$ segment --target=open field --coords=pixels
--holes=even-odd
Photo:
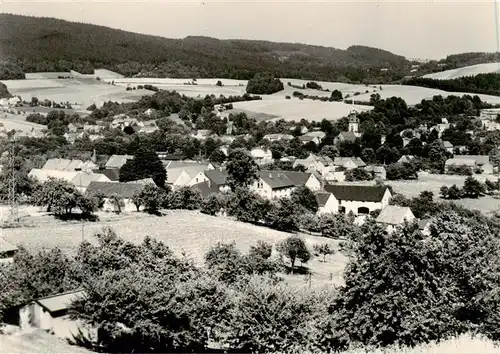
[[[414,105],[419,103],[424,99],[431,99],[433,96],[438,95],[445,97],[452,95],[458,96],[462,96],[466,94],[473,96],[475,95],[479,96],[481,100],[492,104],[500,104],[500,97],[488,95],[470,93],[448,92],[441,90],[416,86],[402,85],[382,85],[382,90],[378,92],[383,100],[394,96],[400,97],[409,105]],[[364,101],[369,101],[372,92],[368,94],[362,94],[355,97],[355,100]]]
[[[456,69],[448,70],[430,74],[425,75],[422,77],[438,80],[443,80],[454,79],[467,76],[474,76],[479,74],[494,73],[500,73],[500,63],[486,63],[469,66]]]
[[[26,115],[22,114],[13,114],[2,111],[0,111],[0,122],[1,126],[0,129],[8,131],[13,130],[19,130],[25,132],[30,132],[32,131],[41,132],[41,130],[46,129],[46,126],[26,121]]]
[[[83,348],[71,345],[60,339],[41,330],[34,330],[27,332],[16,331],[11,334],[0,334],[0,354],[27,353],[25,354],[36,353],[73,353],[80,354],[94,353]]]
[[[168,211],[166,216],[161,217],[151,216],[144,214],[132,213],[119,216],[109,213],[99,213],[100,222],[86,223],[83,229],[83,238],[95,244],[94,234],[107,226],[112,227],[121,238],[134,243],[139,243],[148,235],[162,241],[178,254],[185,252],[186,256],[193,259],[200,266],[203,262],[204,254],[218,242],[230,243],[234,241],[238,249],[245,252],[259,240],[275,244],[292,234],[277,231],[220,217],[212,217],[196,211]],[[56,221],[50,216],[40,216],[45,213],[38,213],[38,215],[22,218],[24,224],[32,224],[32,227],[10,228],[0,230],[0,236],[9,242],[18,245],[23,245],[30,250],[35,251],[45,248],[58,247],[70,255],[74,255],[78,246],[82,239],[82,223],[64,223]],[[321,259],[314,259],[307,264],[312,271],[312,286],[322,286],[326,284],[342,284],[342,274],[347,258],[338,252],[323,263]],[[302,235],[310,248],[315,244],[329,242],[338,250],[338,241],[310,235]],[[308,286],[302,276],[285,276],[291,283],[298,286]],[[20,211],[21,215],[37,214],[37,209],[30,207],[29,211]],[[3,207],[0,211],[4,216],[8,216],[8,208]]]
[[[4,80],[2,81],[7,87],[10,93],[14,95],[19,95],[23,100],[30,101],[32,97],[36,97],[40,100],[47,99],[57,102],[69,102],[72,104],[77,103],[77,108],[84,109],[93,103],[99,106],[103,103],[110,100],[121,102],[129,102],[134,101],[128,97],[147,95],[153,92],[145,90],[126,91],[125,87],[116,86],[90,78],[80,79],[43,79],[21,80]]]
[[[339,119],[348,115],[353,108],[359,111],[371,109],[373,107],[357,105],[353,106],[342,102],[325,102],[309,100],[309,99],[300,100],[296,98],[287,100],[283,99],[270,99],[255,101],[237,102],[232,104],[234,108],[245,112],[250,116],[263,113],[268,114],[291,121],[299,121],[304,118],[310,121],[320,121],[324,119],[333,120]]]

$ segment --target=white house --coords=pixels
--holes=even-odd
[[[264,170],[259,172],[259,178],[250,188],[258,194],[265,198],[270,199],[286,197],[290,197],[292,191],[297,187],[302,186],[306,186],[313,191],[317,191],[321,189],[321,182],[314,174],[310,173],[291,171],[268,171]]]
[[[21,329],[38,328],[49,332],[53,332],[57,337],[65,339],[73,339],[73,336],[78,334],[80,329],[84,334],[89,335],[88,329],[82,326],[81,322],[69,319],[68,310],[70,303],[86,295],[84,290],[75,290],[68,292],[37,299],[20,308],[19,313],[19,322]]]
[[[104,182],[112,182],[106,175],[99,173],[80,171],[66,171],[54,170],[36,169],[32,169],[28,175],[42,183],[48,181],[50,178],[61,179],[65,180],[71,184],[75,186],[76,189],[85,194],[85,192],[91,182],[95,181]]]
[[[171,186],[173,190],[177,189],[183,186],[189,186],[203,182],[207,181],[207,177],[205,176],[204,171],[208,170],[213,169],[213,166],[208,164],[194,163],[176,163],[173,161],[168,165],[166,169],[167,173],[167,179],[166,184]]]
[[[330,184],[326,184],[324,188],[325,191],[331,193],[337,200],[339,204],[338,212],[346,214],[351,212],[355,215],[359,215],[368,214],[372,211],[382,209],[389,204],[389,202],[391,195],[389,188],[385,187],[361,185]]]
[[[333,195],[333,194],[326,192],[316,192],[315,194],[318,205],[318,214],[331,213],[337,213],[339,209],[339,205],[338,201]]]
[[[219,169],[215,169],[211,170],[206,170],[199,173],[205,177],[201,180],[208,183],[206,184],[211,188],[216,187],[218,191],[222,192],[226,192],[230,190],[227,180],[228,176],[227,171]],[[196,184],[198,183],[193,183]]]
[[[452,153],[453,153],[453,150],[454,146],[448,141],[443,141],[443,145],[447,152]]]
[[[101,195],[104,199],[104,205],[102,210],[107,211],[112,211],[116,212],[119,211],[125,212],[136,211],[137,209],[135,205],[132,201],[133,195],[140,192],[145,188],[145,183],[139,183],[103,182],[91,182],[86,191],[86,195]],[[124,204],[119,208],[114,204],[111,198],[115,196],[118,197]]]
[[[273,161],[272,157],[272,153],[270,149],[264,149],[260,147],[255,147],[257,148],[253,148],[250,152],[251,155],[254,159],[257,164],[263,164],[272,163]]]
[[[263,139],[266,139],[272,142],[274,141],[287,140],[285,141],[293,140],[293,136],[289,134],[268,134],[264,136]]]
[[[404,207],[392,205],[386,205],[381,211],[379,215],[376,220],[377,223],[381,224],[386,227],[388,232],[393,231],[397,226],[402,224],[406,221],[407,222],[411,222],[416,218],[409,207]]]
[[[312,142],[318,146],[321,140],[317,137],[313,136],[303,135],[304,136],[300,136],[299,139],[304,145],[310,142]]]
[[[418,222],[419,228],[423,235],[428,236],[431,234],[431,230],[430,228],[432,224],[431,220],[429,219],[423,219]]]
[[[358,157],[335,157],[333,161],[334,165],[337,167],[341,167],[345,169],[352,169],[360,167],[365,167],[366,165],[362,159]]]

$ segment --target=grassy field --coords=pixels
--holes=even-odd
[[[401,97],[409,105],[414,105],[421,102],[424,99],[432,99],[433,96],[438,95],[445,97],[451,95],[460,96],[467,94],[474,96],[476,94],[466,93],[447,92],[442,90],[415,86],[401,85],[382,85],[382,90],[376,93],[379,93],[382,99],[393,97]],[[487,95],[477,94],[483,101],[493,104],[500,104],[500,97]],[[371,93],[367,94],[363,94],[356,96],[356,100],[365,101],[369,101]]]
[[[259,240],[275,244],[291,234],[273,230],[220,217],[212,217],[196,211],[168,211],[166,216],[161,217],[149,216],[145,214],[132,213],[119,216],[109,213],[99,213],[100,221],[93,223],[86,223],[83,227],[83,238],[91,242],[95,242],[94,234],[106,226],[112,227],[121,238],[134,243],[139,243],[148,235],[162,241],[180,255],[183,252],[201,266],[205,253],[218,242],[228,243],[234,241],[238,249],[245,252]],[[9,242],[18,245],[23,245],[27,248],[34,251],[46,248],[58,247],[68,254],[73,256],[82,238],[82,223],[64,223],[56,221],[51,217],[38,212],[36,208],[29,207],[20,211],[22,222],[27,227],[0,229],[0,236]],[[322,259],[314,259],[308,263],[312,273],[311,286],[322,286],[326,284],[342,284],[342,272],[347,260],[343,255],[338,252],[334,255],[329,257],[323,263]],[[338,250],[338,241],[309,235],[303,235],[306,242],[311,249],[314,244],[328,242]],[[307,286],[303,276],[286,276],[292,284]],[[0,212],[4,217],[8,217],[8,207],[3,207]]]
[[[72,79],[47,79],[39,78],[28,80],[4,80],[2,81],[7,87],[10,93],[14,95],[18,95],[24,100],[30,101],[32,97],[36,97],[40,100],[47,99],[58,102],[69,102],[72,104],[77,104],[75,108],[82,108],[84,109],[93,103],[100,105],[104,102],[111,100],[121,102],[126,102],[133,101],[129,98],[153,93],[151,91],[145,90],[126,91],[125,87],[109,84],[102,80],[100,81],[92,78]]]
[[[1,123],[0,129],[8,131],[13,130],[20,130],[24,132],[29,132],[34,131],[39,132],[44,129],[46,129],[46,126],[26,121],[26,116],[30,113],[24,114],[12,114],[5,111],[0,111],[0,125]]]
[[[469,66],[450,70],[443,71],[425,75],[422,77],[438,80],[443,80],[454,79],[467,76],[472,76],[480,74],[493,73],[500,73],[500,63],[496,63],[486,63]]]

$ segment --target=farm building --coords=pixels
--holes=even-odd
[[[365,169],[368,172],[373,173],[374,178],[384,180],[386,180],[386,170],[384,166],[368,165],[370,166],[366,166]]]
[[[68,339],[73,339],[73,335],[76,335],[81,328],[78,322],[70,319],[67,313],[71,302],[85,296],[85,290],[76,290],[72,291],[37,299],[20,308],[19,313],[19,322],[21,329],[34,328],[38,328],[49,332],[53,332],[57,337]]]
[[[395,227],[404,223],[413,221],[415,217],[410,208],[392,205],[386,205],[381,211],[379,215],[376,220],[377,223],[381,224],[386,227],[388,232],[391,232]]]
[[[320,142],[326,135],[326,133],[322,131],[312,131],[305,134],[304,135],[304,136],[315,137],[319,139]]]
[[[332,194],[327,192],[321,192],[321,191],[315,193],[316,198],[318,205],[318,214],[331,213],[337,213],[338,211],[338,202]]]
[[[59,159],[49,159],[42,168],[44,170],[70,171],[90,171],[99,167],[96,164],[89,160],[84,162],[81,160]]]
[[[135,193],[141,192],[144,188],[146,184],[138,183],[105,182],[91,182],[86,191],[86,195],[99,195],[104,197],[104,205],[102,209],[105,211],[133,211],[137,210],[136,206],[133,204],[132,199]],[[124,202],[119,210],[117,205],[112,201],[113,196]]]
[[[96,169],[92,171],[97,174],[102,174],[106,176],[110,181],[119,181],[120,168],[104,168],[102,169]]]
[[[76,189],[85,194],[85,192],[91,182],[95,181],[106,182],[111,182],[111,180],[103,174],[90,172],[78,171],[68,171],[52,170],[36,169],[32,169],[29,174],[30,177],[35,179],[42,183],[47,181],[51,178],[61,179],[65,180],[75,186]]]
[[[347,214],[351,212],[355,215],[364,214],[368,214],[372,211],[379,209],[382,209],[388,205],[391,194],[390,190],[386,187],[359,185],[326,184],[324,188],[325,191],[331,193],[339,203],[338,211],[341,213]]]
[[[105,167],[110,169],[115,168],[121,168],[127,161],[128,160],[135,158],[131,155],[112,155],[108,160],[105,166]]]
[[[0,264],[5,263],[9,263],[13,261],[13,258],[18,251],[18,247],[12,244],[11,244],[2,238],[0,238]]]
[[[446,164],[450,165],[447,163],[451,160],[456,160],[460,161],[463,160],[467,160],[469,164],[471,160],[475,163],[473,167],[477,167],[481,168],[483,174],[493,174],[494,172],[494,166],[490,163],[488,155],[454,155],[454,158],[446,161]]]

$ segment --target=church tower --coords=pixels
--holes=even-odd
[[[355,134],[359,133],[359,120],[356,115],[356,111],[351,111],[348,117],[349,120],[348,131],[353,133]]]

